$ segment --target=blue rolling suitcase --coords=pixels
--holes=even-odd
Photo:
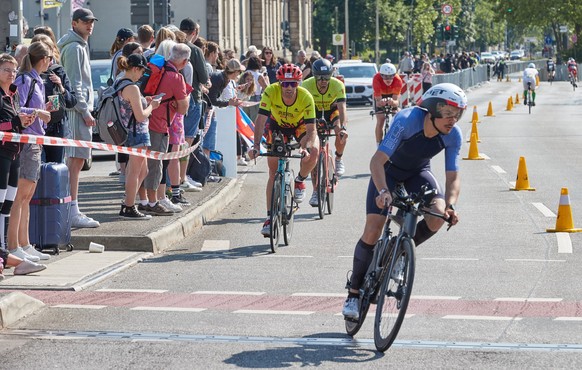
[[[70,214],[71,206],[71,199],[68,168],[65,164],[59,163],[42,163],[41,168],[40,177],[33,197],[30,203],[30,215],[29,230],[30,242],[34,245],[37,250],[42,251],[51,248],[54,254],[59,254],[60,247],[64,246],[68,251],[72,251],[74,247],[70,244],[71,236]]]

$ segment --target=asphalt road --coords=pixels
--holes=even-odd
[[[466,138],[470,135],[472,106],[476,106],[480,118],[478,150],[488,159],[461,162],[462,190],[458,207],[462,221],[446,233],[444,229],[417,250],[417,272],[409,314],[393,347],[384,355],[374,352],[372,320],[368,320],[354,341],[345,335],[343,318],[339,315],[345,295],[346,272],[351,268],[353,248],[363,229],[365,196],[369,179],[368,164],[374,149],[373,123],[368,108],[350,108],[350,140],[346,154],[346,173],[339,183],[334,213],[319,221],[315,209],[304,203],[297,214],[292,244],[273,253],[259,233],[265,214],[266,164],[262,160],[247,174],[240,196],[204,228],[163,255],[155,256],[83,292],[54,292],[44,300],[48,307],[0,334],[0,344],[10,356],[3,356],[3,367],[24,370],[33,367],[94,369],[280,368],[315,366],[331,368],[575,368],[582,360],[580,299],[581,234],[554,234],[544,231],[555,225],[561,188],[568,188],[574,222],[582,223],[582,167],[580,163],[580,94],[564,82],[541,84],[531,116],[523,105],[505,112],[508,97],[522,92],[521,82],[494,82],[469,92],[470,108],[459,123]],[[536,191],[509,191],[521,156],[526,158],[530,184]],[[433,160],[433,172],[444,183],[443,155]],[[496,117],[484,117],[490,101]],[[461,149],[463,158],[468,154],[468,144]]]

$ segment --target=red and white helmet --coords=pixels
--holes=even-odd
[[[465,110],[467,107],[467,99],[466,95],[462,89],[456,85],[451,83],[441,83],[432,87],[423,94],[419,103],[419,106],[427,110],[434,117],[439,118],[439,115],[437,111],[437,104],[442,103]]]
[[[276,77],[278,81],[284,81],[288,80],[301,81],[302,79],[302,74],[301,70],[298,66],[291,64],[284,64],[277,70]]]

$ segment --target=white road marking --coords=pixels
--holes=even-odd
[[[523,318],[518,317],[514,317],[494,316],[486,316],[466,315],[448,315],[441,317],[444,319],[467,320],[478,320],[501,321],[519,321]]]
[[[515,188],[516,186],[516,182],[514,181],[510,181],[509,184],[511,188]]]
[[[556,235],[558,247],[558,253],[573,253],[572,243],[570,238],[569,233],[563,232],[557,232]]]
[[[273,310],[235,310],[237,311],[233,311],[233,313],[242,314],[263,314],[284,315],[310,315],[316,312],[312,311],[295,311]]]
[[[60,305],[55,305],[50,307],[57,308],[61,308],[80,309],[96,309],[94,310],[106,308],[108,306],[102,305],[87,305],[69,304],[58,304]]]
[[[290,255],[274,254],[271,254],[267,255],[263,255],[259,257],[270,258],[313,258],[313,256],[301,255]]]
[[[257,296],[264,295],[267,293],[265,292],[260,292],[240,291],[196,291],[190,294],[205,294],[226,295],[248,295]]]
[[[543,263],[548,262],[566,262],[566,260],[554,260],[536,259],[505,259],[506,262],[539,262]]]
[[[416,300],[459,300],[463,297],[455,296],[437,296],[417,295],[413,295],[412,294],[411,299]]]
[[[138,307],[133,307],[129,309],[131,310],[146,311],[158,311],[179,312],[201,312],[206,310],[206,308],[196,308],[174,307],[154,307],[136,306]]]
[[[506,171],[501,168],[502,167],[496,165],[492,165],[491,168],[496,172],[500,174],[506,173]]]
[[[169,291],[167,290],[147,289],[110,289],[105,288],[96,290],[98,292],[109,292],[130,293],[154,293],[159,294],[164,293]]]
[[[499,298],[495,298],[494,301],[515,302],[560,302],[564,299],[562,298],[529,298],[509,297],[503,297]]]
[[[582,317],[557,317],[553,320],[556,321],[582,321]]]
[[[556,217],[556,214],[555,214],[548,208],[542,203],[532,203],[532,205],[538,209],[545,217]]]
[[[423,260],[435,260],[454,261],[479,261],[479,259],[477,258],[465,258],[445,257],[424,257],[420,259]]]
[[[490,160],[491,158],[487,156],[487,155],[483,153],[480,153],[478,154],[486,160]]]
[[[342,297],[342,298],[346,297],[346,293],[294,293],[290,295],[292,296],[303,297]]]
[[[204,240],[202,248],[201,247],[201,252],[220,251],[226,251],[230,249],[230,240]]]

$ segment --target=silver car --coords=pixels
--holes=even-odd
[[[374,76],[378,71],[376,64],[372,63],[366,63],[359,61],[345,60],[347,61],[340,61],[334,66],[339,74],[343,76],[346,90],[347,103],[354,104],[372,104],[373,100],[373,94],[372,81]]]

